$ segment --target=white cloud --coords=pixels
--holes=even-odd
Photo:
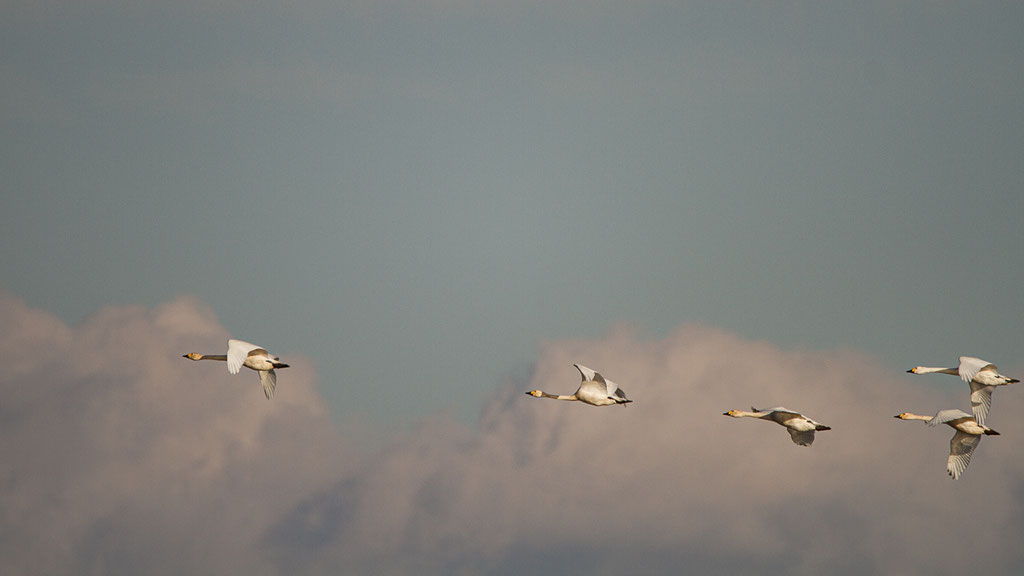
[[[215,352],[225,346],[227,335],[206,306],[185,298],[150,310],[139,308],[105,308],[74,328],[6,296],[0,299],[1,347],[5,352],[3,428],[0,450],[7,465],[3,495],[3,558],[12,573],[140,572],[140,567],[162,566],[167,573],[212,572],[259,566],[250,549],[262,530],[312,489],[338,477],[342,461],[353,453],[336,434],[315,388],[308,358],[288,357],[293,366],[280,375],[280,394],[267,403],[254,374],[229,375],[221,364],[194,364],[180,356],[189,351]]]
[[[789,351],[707,327],[686,325],[663,340],[647,340],[621,329],[596,340],[545,343],[531,381],[507,385],[487,402],[475,430],[438,415],[370,455],[360,454],[336,431],[316,390],[308,359],[279,351],[294,367],[283,372],[274,401],[266,402],[252,373],[231,377],[216,364],[193,364],[179,357],[184,351],[216,351],[228,337],[207,306],[185,298],[155,308],[106,308],[73,328],[12,298],[0,298],[0,350],[5,351],[0,449],[5,466],[0,545],[8,571],[53,573],[184,572],[219,573],[507,573],[620,572],[677,573],[680,563],[718,574],[756,565],[768,573],[848,573],[976,570],[1010,573],[1023,564],[1014,535],[1020,533],[1024,470],[1016,448],[1024,423],[1011,417],[1024,407],[1020,389],[998,390],[991,420],[1002,436],[985,439],[962,480],[954,482],[943,471],[951,431],[892,419],[904,409],[923,413],[967,403],[960,382],[893,373],[855,351]],[[599,408],[526,397],[529,388],[571,393],[577,383],[574,361],[596,368],[620,384],[636,402],[626,407]],[[832,426],[809,448],[797,447],[776,424],[722,417],[722,411],[751,405],[788,405]]]

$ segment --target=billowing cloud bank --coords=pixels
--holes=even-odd
[[[75,328],[9,297],[0,297],[0,353],[3,361],[0,454],[4,461],[0,550],[5,573],[429,574],[616,573],[741,572],[777,573],[1018,572],[1024,563],[1018,536],[1024,532],[1024,461],[1019,457],[1024,439],[1024,389],[997,390],[990,424],[1004,435],[984,439],[963,479],[954,483],[943,471],[951,430],[891,418],[903,410],[929,414],[942,407],[967,407],[966,392],[943,378],[894,374],[855,352],[788,352],[702,326],[685,326],[663,340],[645,340],[623,331],[592,341],[553,342],[543,346],[531,382],[509,383],[492,396],[474,430],[439,416],[373,454],[361,454],[336,430],[315,387],[310,361],[292,355],[273,402],[264,400],[254,374],[229,377],[220,364],[187,362],[181,353],[220,349],[228,335],[203,304],[184,298],[156,308],[106,308]],[[576,385],[575,361],[602,370],[636,400],[627,407],[598,408],[526,397],[526,388],[571,393]],[[751,406],[787,405],[831,426],[809,449],[793,445],[783,428],[764,422],[725,418],[722,411]]]
[[[241,570],[272,574],[254,548],[264,530],[311,492],[337,480],[348,449],[338,437],[314,387],[309,362],[298,359],[282,380],[288,389],[271,403],[263,399],[256,374],[247,371],[232,378],[221,363],[193,363],[180,357],[185,352],[223,353],[227,336],[207,307],[186,298],[152,309],[107,307],[72,329],[47,313],[26,308],[21,302],[0,296],[0,352],[3,356],[0,455],[4,461],[0,553],[7,574],[148,574],[229,573]]]

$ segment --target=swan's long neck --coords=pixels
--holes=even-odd
[[[201,355],[200,360],[209,360],[226,361],[228,356],[224,355]]]
[[[917,374],[940,373],[952,375],[959,375],[959,371],[958,368],[950,368],[930,367],[926,367],[920,366],[913,369],[913,373]]]
[[[901,417],[901,419],[906,420],[918,420],[927,422],[932,420],[933,416],[928,416],[920,415],[909,413],[904,413]]]
[[[547,398],[559,400],[578,401],[577,395],[553,395],[542,391],[541,394],[542,397]]]
[[[762,412],[755,412],[740,410],[734,410],[732,414],[735,417],[743,417],[760,418],[766,415]]]

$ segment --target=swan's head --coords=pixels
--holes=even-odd
[[[722,414],[728,416],[735,417],[739,417],[736,410],[730,410]]]
[[[893,417],[895,418],[903,420],[906,420],[909,415],[909,413],[902,413],[895,416]]]
[[[189,353],[184,355],[183,356],[183,357],[188,358],[195,361],[201,360],[203,357],[203,355],[198,353]]]
[[[908,372],[906,373],[919,374],[919,370],[922,368],[919,366],[917,366],[906,371]]]
[[[542,392],[539,390],[532,390],[525,393],[529,395],[536,397],[542,397]]]

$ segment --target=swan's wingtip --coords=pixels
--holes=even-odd
[[[573,364],[575,368],[579,371],[584,380],[593,380],[595,377],[596,371],[588,367],[581,364]]]

